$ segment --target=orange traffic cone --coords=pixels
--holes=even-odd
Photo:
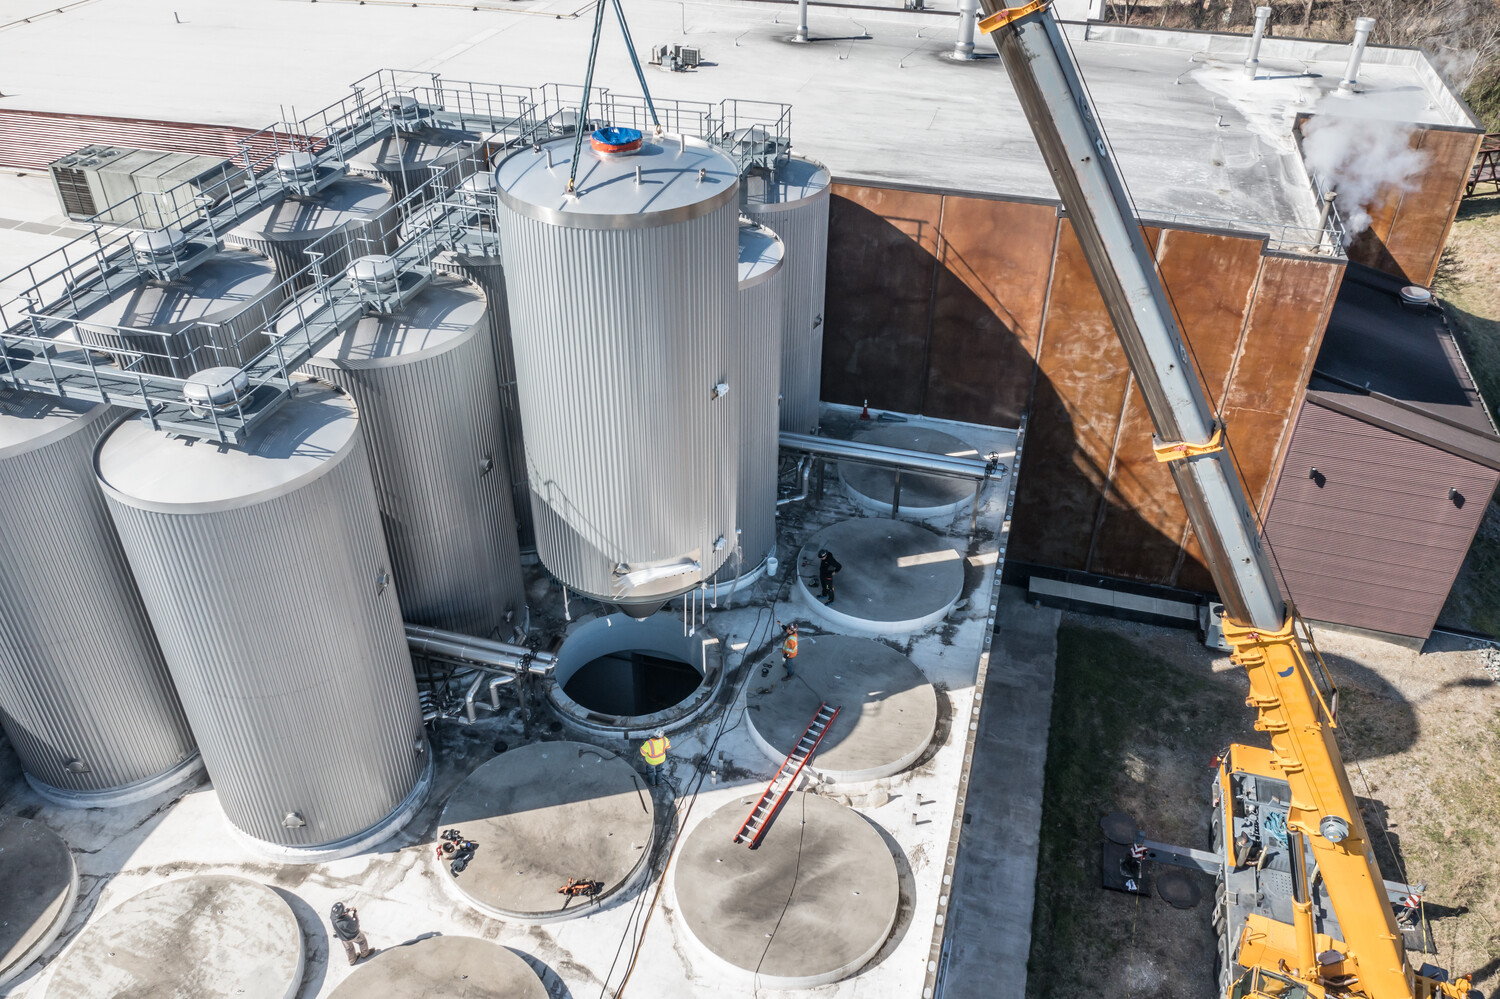
[[[871,418],[868,407],[868,401],[867,398],[864,402],[861,414],[860,414],[859,419],[869,421]]]

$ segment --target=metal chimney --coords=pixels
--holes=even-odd
[[[809,42],[808,15],[808,0],[799,0],[798,9],[798,26],[793,40],[797,42]]]
[[[959,0],[960,24],[958,38],[954,48],[953,59],[968,61],[974,59],[975,32],[979,5],[978,0]]]
[[[1355,34],[1351,47],[1349,60],[1344,73],[1344,78],[1340,81],[1339,90],[1347,93],[1352,92],[1356,84],[1362,58],[1370,34],[1376,24],[1375,19],[1368,17],[1359,17],[1355,23]]]
[[[1246,76],[1251,79],[1255,79],[1259,61],[1258,56],[1268,20],[1272,12],[1271,8],[1267,6],[1260,6],[1255,9],[1254,28],[1248,55],[1245,64]]]

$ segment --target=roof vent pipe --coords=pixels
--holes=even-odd
[[[975,31],[978,9],[978,0],[959,0],[960,21],[958,39],[954,47],[953,58],[957,60],[969,61],[974,59]]]
[[[1272,11],[1269,6],[1258,6],[1255,11],[1254,29],[1247,58],[1245,62],[1246,76],[1251,79],[1255,79],[1259,61],[1258,56],[1266,27]]]
[[[1370,35],[1376,23],[1374,18],[1360,17],[1355,20],[1355,32],[1344,76],[1339,85],[1339,91],[1347,93],[1352,92],[1357,82],[1362,57]]]
[[[798,26],[792,41],[803,43],[810,41],[808,25],[808,10],[809,4],[808,0],[799,0],[798,9]]]

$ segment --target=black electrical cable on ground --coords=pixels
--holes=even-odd
[[[759,993],[759,976],[761,968],[794,896],[800,876],[800,867],[803,851],[806,824],[805,815],[805,805],[808,792],[804,790],[799,797],[800,810],[799,823],[799,840],[793,878],[785,901],[771,931],[767,936],[767,940],[753,973],[754,979],[753,992],[757,997]]]

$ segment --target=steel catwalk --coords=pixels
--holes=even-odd
[[[485,296],[461,278],[441,275],[409,301],[402,314],[366,317],[307,362],[303,371],[348,390],[359,406],[396,585],[405,621],[477,636],[507,638],[525,618],[525,597]]]
[[[786,282],[783,242],[768,228],[742,217],[738,240],[737,347],[731,372],[731,383],[737,383],[740,430],[737,507],[738,552],[719,570],[718,579],[729,580],[758,569],[775,546],[778,466],[779,397],[781,344],[785,321],[784,298]]]
[[[224,236],[227,243],[254,250],[272,259],[282,280],[291,276],[312,262],[305,252],[311,244],[338,230],[365,235],[369,246],[354,253],[336,252],[323,261],[323,273],[330,278],[342,273],[354,257],[370,253],[387,253],[395,249],[399,231],[393,227],[382,233],[381,216],[395,201],[391,189],[376,179],[345,176],[311,197],[286,197],[253,214]],[[309,277],[297,283],[299,288],[309,286],[313,280]]]
[[[223,809],[234,826],[261,848],[316,850],[369,839],[406,816],[426,768],[427,745],[364,440],[353,401],[331,387],[305,381],[241,449],[156,433],[138,417],[125,420],[103,439],[94,457],[96,471]]]
[[[158,778],[198,767],[194,741],[92,470],[92,454],[99,439],[123,410],[0,389],[0,552],[0,721],[32,784],[48,799],[82,806],[122,802],[160,785]]]
[[[738,173],[730,160],[702,142],[671,137],[649,140],[638,156],[604,158],[585,147],[576,196],[567,194],[572,139],[514,153],[496,168],[508,297],[538,554],[562,584],[641,616],[712,576],[733,548],[738,446],[737,386],[727,382],[735,354]]]
[[[776,233],[784,243],[787,275],[785,296],[786,321],[781,363],[781,430],[796,433],[811,433],[819,424],[831,181],[829,171],[819,163],[794,155],[772,175],[754,171],[745,179],[743,213]]]

